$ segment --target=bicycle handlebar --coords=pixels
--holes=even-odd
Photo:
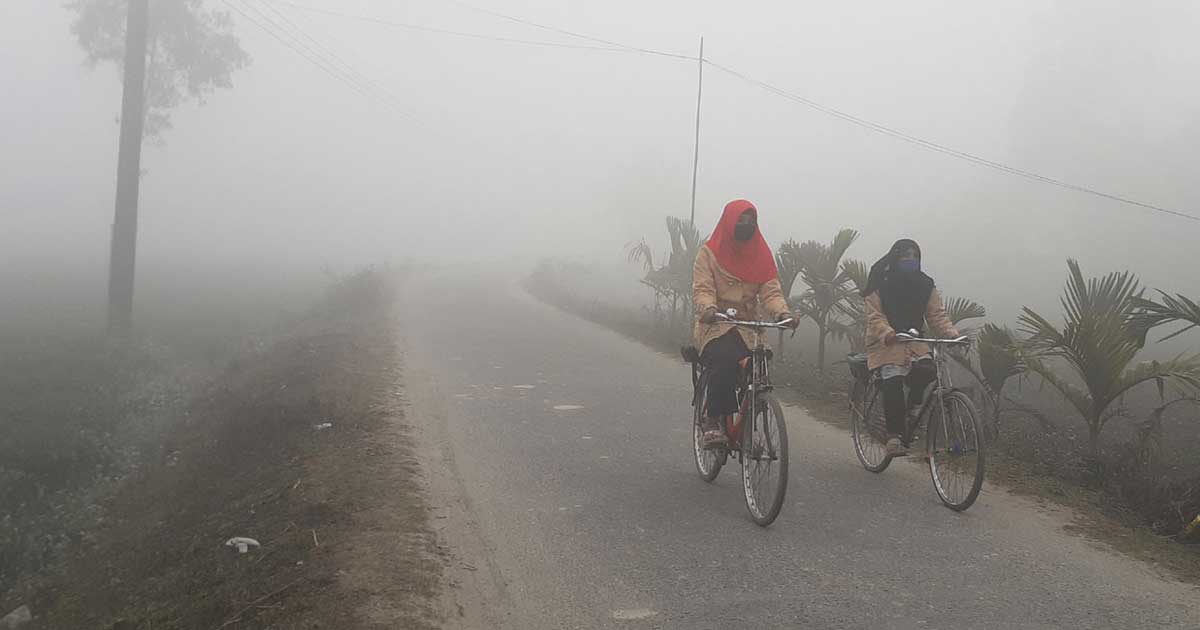
[[[737,320],[723,313],[717,312],[713,315],[722,323],[731,324],[737,326],[741,326],[749,328],[758,328],[789,329],[788,325],[795,320],[791,317],[777,322],[757,321]]]
[[[954,339],[935,339],[918,337],[909,333],[896,333],[897,340],[904,343],[920,342],[930,344],[953,345],[970,345],[970,338],[964,335]]]

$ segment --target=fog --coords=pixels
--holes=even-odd
[[[300,26],[395,96],[398,106],[351,91],[236,14],[237,32],[254,63],[233,76],[234,87],[173,111],[174,128],[143,153],[138,272],[188,280],[197,276],[309,272],[387,261],[516,261],[559,255],[599,265],[617,264],[624,243],[643,236],[665,247],[663,216],[689,213],[697,72],[695,61],[631,53],[520,45],[389,27],[275,4]],[[806,98],[925,139],[1065,181],[1200,215],[1198,92],[1199,50],[1193,43],[1200,6],[1181,2],[1015,2],[989,5],[944,1],[830,3],[552,2],[545,0],[477,0],[487,9],[631,45],[693,55],[703,34],[707,58]],[[972,297],[1008,321],[1022,304],[1054,308],[1069,257],[1079,258],[1089,274],[1130,268],[1149,286],[1195,293],[1198,223],[987,169],[855,126],[708,67],[705,72],[696,215],[702,231],[711,228],[727,200],[743,196],[758,204],[767,241],[829,239],[843,226],[864,232],[849,255],[873,261],[901,235],[923,243],[926,268],[948,293]],[[0,282],[20,287],[93,287],[97,303],[104,293],[115,184],[120,84],[111,65],[89,70],[59,1],[5,0],[0,11],[0,121]],[[589,43],[433,0],[308,0],[299,4],[379,19],[501,37],[579,44]]]

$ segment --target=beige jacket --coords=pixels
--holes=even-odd
[[[893,365],[909,367],[914,358],[931,353],[929,346],[923,343],[898,343],[888,347],[883,340],[894,331],[883,311],[879,292],[875,291],[865,299],[867,321],[866,326],[866,347],[868,355],[868,366],[872,371],[883,365]],[[925,320],[931,331],[938,338],[958,338],[959,333],[946,314],[942,297],[936,287],[931,293],[926,309]]]
[[[701,352],[708,343],[729,331],[733,326],[725,323],[705,324],[698,320],[706,308],[714,306],[724,313],[729,307],[737,309],[739,319],[746,320],[766,319],[770,321],[782,314],[790,312],[782,291],[780,281],[776,278],[762,284],[747,283],[732,275],[720,266],[711,250],[702,246],[694,264],[693,299],[695,317],[694,330],[694,343]],[[754,348],[755,332],[745,329],[738,330],[748,347]]]

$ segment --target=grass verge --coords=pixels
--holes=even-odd
[[[136,468],[102,497],[90,528],[76,533],[56,568],[21,578],[0,600],[4,611],[26,603],[35,614],[30,628],[172,629],[221,628],[432,628],[438,625],[435,604],[441,569],[402,415],[401,364],[393,315],[395,278],[381,269],[359,273],[338,283],[311,313],[271,345],[244,351],[229,369],[184,405],[184,417],[163,434],[161,447],[141,458]],[[262,545],[243,555],[223,543],[233,536],[253,537]]]

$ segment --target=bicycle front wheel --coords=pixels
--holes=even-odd
[[[764,527],[769,525],[776,519],[782,508],[788,481],[788,441],[786,425],[781,406],[773,396],[768,394],[755,397],[753,418],[742,429],[741,459],[744,494],[749,513],[756,524]]]
[[[985,467],[985,445],[978,412],[970,398],[961,392],[955,391],[943,395],[940,406],[933,400],[927,427],[927,445],[932,481],[939,496],[945,505],[954,511],[962,511],[970,507],[977,498],[982,486]]]
[[[703,448],[703,428],[702,421],[707,405],[707,387],[702,384],[700,398],[694,408],[693,421],[693,444],[695,465],[699,476],[706,482],[712,483],[718,475],[724,463],[725,453],[724,449]]]
[[[853,379],[849,399],[849,411],[852,439],[856,455],[864,468],[875,473],[883,472],[890,464],[892,459],[887,453],[886,445],[881,440],[885,433],[885,422],[880,388],[873,386],[869,386],[858,379]]]

